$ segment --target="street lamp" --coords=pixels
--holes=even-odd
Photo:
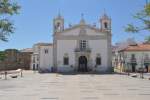
[[[127,69],[128,77],[130,75],[129,71],[129,67],[130,63],[128,61],[127,63],[128,71]]]
[[[7,70],[7,65],[8,61],[7,63],[8,59],[6,58],[5,57],[4,66],[4,72],[5,80],[7,80],[7,73],[8,75]]]
[[[4,75],[6,81],[7,78],[7,71],[5,70],[7,70],[6,66],[7,60],[7,56],[5,52],[0,51],[0,61],[3,62],[4,62],[4,67],[3,65],[4,69]]]
[[[20,61],[18,63],[20,70],[20,76],[23,77],[23,68],[21,66],[23,65],[23,61],[18,60]]]
[[[128,55],[126,53],[125,60],[127,68],[126,70],[127,72],[128,77],[130,75],[129,71],[130,73],[130,69],[129,66],[130,68],[130,64],[131,60],[130,62]]]
[[[125,69],[127,65],[126,64],[126,60],[127,56],[128,55],[124,54],[123,64],[124,72],[125,70]]]
[[[141,67],[140,74],[140,78],[142,78],[143,80],[144,76],[143,73],[144,75],[144,61],[143,57],[144,53],[142,53],[141,62]]]
[[[23,69],[21,69],[21,77],[23,77]]]
[[[23,70],[22,66],[20,71],[21,77],[23,77]],[[20,63],[21,67],[23,64],[22,60]]]

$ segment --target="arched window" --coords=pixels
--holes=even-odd
[[[64,57],[64,65],[69,65],[69,58],[68,57]]]
[[[64,65],[69,65],[69,59],[68,54],[65,54],[63,60]]]
[[[57,24],[57,27],[61,26],[60,25],[59,21]]]
[[[96,65],[101,65],[101,57],[97,57],[96,60]]]
[[[104,24],[105,29],[109,28],[108,27],[108,23],[106,21]]]
[[[44,49],[44,53],[47,54],[48,54],[48,49]]]
[[[57,26],[57,30],[60,30],[61,29],[61,25],[58,21]]]
[[[101,58],[100,54],[97,54],[96,61],[96,65],[101,65]]]

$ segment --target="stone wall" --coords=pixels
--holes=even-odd
[[[4,51],[4,52],[6,56],[5,60],[4,61],[0,61],[0,70],[14,70],[19,69],[19,68],[28,70],[30,68],[31,56],[32,52],[20,52],[19,50],[13,49],[8,49]]]

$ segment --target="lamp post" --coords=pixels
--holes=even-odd
[[[127,55],[124,54],[124,66],[123,64],[124,68],[124,70],[127,66],[126,61]]]
[[[144,76],[143,73],[144,75],[144,63],[143,54],[142,52],[141,63],[141,68],[140,75],[141,73],[140,78],[142,78],[143,80]]]
[[[18,65],[20,69],[20,76],[23,77],[23,71],[22,67],[23,63],[21,60],[19,60]]]
[[[128,77],[130,75],[129,70],[129,65],[130,65],[128,61],[127,63],[128,71],[127,69]]]
[[[23,77],[23,69],[21,69],[21,77]]]
[[[4,67],[3,65],[4,69],[4,75],[6,81],[7,79],[7,71],[5,70],[7,70],[6,66],[7,60],[7,56],[5,52],[0,51],[0,61],[3,62],[4,62]]]
[[[123,58],[121,54],[120,55],[120,59],[119,57],[120,61],[118,62],[120,62],[119,67],[120,65],[119,69],[119,73],[121,74],[122,66],[123,62]]]
[[[8,59],[6,58],[5,57],[4,66],[4,76],[6,81],[7,79],[7,73],[8,75],[7,70],[7,65],[8,61],[7,63]]]
[[[20,71],[21,77],[23,77],[23,70],[22,66]],[[21,67],[23,64],[22,60],[20,63]]]
[[[130,62],[128,58],[127,59],[127,54],[125,59],[126,59],[127,72],[128,77],[130,74],[130,70],[129,72],[130,69],[129,68]]]
[[[4,73],[5,80],[7,80],[7,73],[6,62],[4,65],[5,68]]]

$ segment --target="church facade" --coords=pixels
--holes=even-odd
[[[33,52],[32,58],[31,69],[37,69],[42,72],[88,72],[92,71],[101,72],[110,72],[112,68],[111,63],[111,19],[105,14],[100,18],[99,22],[99,26],[87,24],[83,17],[78,24],[74,25],[69,25],[69,28],[65,28],[64,25],[64,18],[60,15],[57,16],[53,21],[53,43],[39,43],[34,45],[33,48]]]

